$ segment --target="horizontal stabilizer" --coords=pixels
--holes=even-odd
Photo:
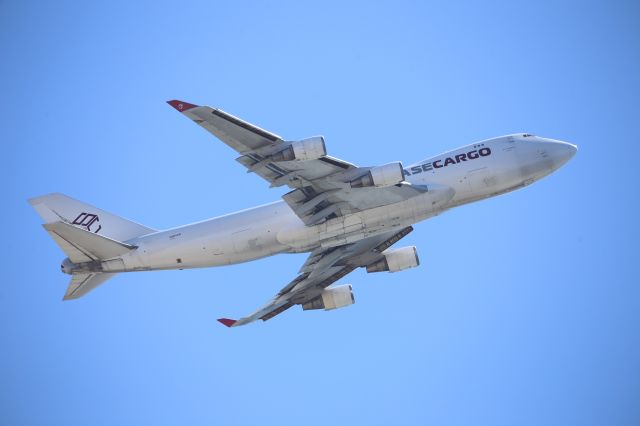
[[[97,287],[115,275],[115,273],[89,273],[85,274],[74,274],[65,294],[63,300],[67,300],[76,299],[84,295]]]
[[[43,226],[52,236],[62,249],[68,255],[70,260],[75,263],[108,259],[120,256],[136,248],[136,246],[119,242],[103,236],[82,229],[64,222],[45,223]]]

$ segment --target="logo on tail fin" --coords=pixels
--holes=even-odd
[[[99,219],[98,215],[84,212],[82,212],[76,217],[72,223],[73,225],[77,225],[84,228],[88,231],[95,233],[98,233],[101,229],[101,225],[98,223]],[[97,229],[95,231],[90,228],[94,225],[97,225]]]

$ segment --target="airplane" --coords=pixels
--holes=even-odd
[[[230,328],[261,320],[266,321],[297,304],[304,310],[332,310],[355,304],[351,284],[333,285],[358,267],[365,268],[368,273],[400,271],[420,265],[416,247],[390,248],[413,230],[412,225],[459,206],[520,189],[552,173],[570,160],[578,150],[574,144],[523,133],[483,140],[407,166],[398,161],[371,167],[363,167],[329,156],[322,136],[290,141],[216,108],[172,100],[167,103],[239,153],[238,162],[274,187],[288,186],[290,190],[279,201],[203,221],[166,230],[158,230],[133,222],[58,193],[49,194],[28,200],[44,221],[43,226],[68,257],[61,264],[61,271],[72,276],[63,300],[78,299],[120,272],[198,268],[242,263],[282,253],[309,253],[297,276],[264,305],[249,315],[237,320],[222,318],[217,320]]]

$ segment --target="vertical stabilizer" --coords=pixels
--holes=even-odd
[[[105,237],[118,241],[126,241],[144,235],[155,232],[155,230],[123,218],[59,193],[53,193],[30,199],[29,202],[47,224],[58,222],[64,222]]]

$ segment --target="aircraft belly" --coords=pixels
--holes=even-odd
[[[437,214],[444,209],[446,205],[453,197],[455,192],[452,188],[438,185],[433,190],[401,202],[374,208],[332,219],[320,224],[312,226],[305,226],[301,224],[282,229],[276,236],[280,243],[291,247],[293,251],[306,251],[318,246],[329,247],[352,243],[376,235],[403,228]]]
[[[291,213],[287,214],[284,203],[275,203],[269,205],[158,233],[143,238],[135,243],[138,247],[126,261],[128,270],[179,269],[227,265],[253,260],[285,251],[289,248],[280,244],[275,236],[282,224],[292,221]]]

